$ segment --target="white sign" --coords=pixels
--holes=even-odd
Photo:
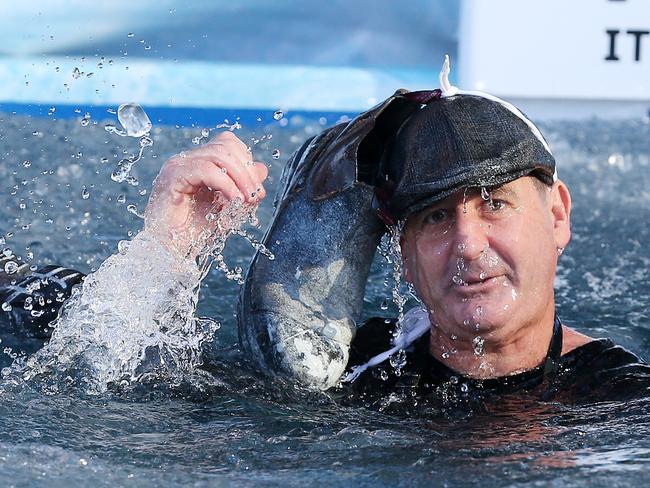
[[[489,0],[463,0],[459,40],[459,56],[456,64],[460,88],[482,90],[505,97],[549,99],[650,101],[650,0]]]

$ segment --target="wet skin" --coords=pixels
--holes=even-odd
[[[555,309],[553,286],[559,255],[570,239],[570,216],[571,202],[567,187],[559,180],[551,187],[543,187],[531,177],[524,177],[487,192],[476,189],[460,191],[409,218],[401,241],[406,280],[414,285],[417,294],[429,311],[432,326],[431,354],[460,373],[475,377],[497,377],[536,367],[545,359],[552,332]],[[591,339],[566,327],[563,354]]]
[[[152,193],[145,212],[145,228],[153,232],[164,246],[181,256],[189,256],[194,257],[200,246],[193,245],[203,231],[213,232],[215,224],[205,219],[208,214],[218,214],[224,205],[235,200],[251,205],[259,203],[266,195],[263,184],[268,174],[268,169],[262,162],[253,162],[253,156],[246,144],[229,131],[224,131],[201,146],[172,157],[164,164],[154,182]]]

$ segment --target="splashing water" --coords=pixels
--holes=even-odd
[[[225,204],[215,220],[214,231],[200,235],[196,244],[200,250],[197,259],[182,258],[166,249],[151,231],[144,230],[130,241],[120,241],[117,253],[106,260],[95,273],[89,274],[64,305],[58,318],[51,324],[54,328],[50,343],[27,359],[18,359],[1,373],[6,377],[21,378],[26,381],[42,379],[55,391],[73,384],[89,394],[100,394],[110,389],[129,389],[141,383],[163,382],[171,387],[206,376],[198,369],[202,362],[202,348],[212,340],[220,325],[212,320],[195,317],[200,285],[214,261],[221,268],[223,264],[222,254],[229,233],[240,232],[241,225],[253,219],[256,207],[236,202]]]
[[[479,336],[476,336],[473,340],[472,342],[474,354],[478,357],[482,357],[484,354],[484,344],[485,342],[483,338]]]
[[[118,162],[118,167],[111,173],[111,179],[119,183],[126,181],[128,183],[133,186],[138,186],[139,182],[137,178],[130,174],[133,167],[141,159],[145,148],[153,146],[153,140],[147,136],[143,136],[140,140],[139,152],[137,156],[123,159]]]
[[[382,240],[379,251],[384,258],[392,267],[392,279],[391,297],[398,310],[398,316],[392,334],[394,340],[402,335],[403,329],[404,308],[409,296],[413,297],[419,302],[410,283],[405,293],[402,289],[402,282],[403,266],[400,239],[405,223],[404,221],[400,221],[396,225],[388,227],[388,235]],[[405,351],[401,350],[391,356],[390,363],[394,370],[398,376],[406,363]],[[388,302],[384,299],[380,307],[383,310],[388,309]]]
[[[226,129],[232,132],[236,130],[238,130],[242,128],[242,126],[239,121],[239,116],[235,122],[231,124],[228,120],[229,119],[224,119],[223,123],[219,124],[214,128],[218,129]]]
[[[124,129],[127,136],[139,138],[148,134],[152,127],[152,123],[146,113],[139,104],[131,103],[119,105],[117,115],[120,123]]]
[[[120,105],[117,112],[118,120],[124,129],[119,129],[113,124],[108,124],[103,128],[108,132],[124,137],[140,137],[140,142],[139,153],[135,157],[133,156],[120,160],[117,166],[110,176],[112,180],[119,183],[126,182],[133,186],[139,186],[139,180],[130,174],[133,167],[142,157],[145,148],[153,146],[153,141],[149,136],[152,126],[150,119],[142,107],[133,103]]]

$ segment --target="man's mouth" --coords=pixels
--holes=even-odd
[[[494,274],[487,276],[482,273],[478,275],[466,275],[462,276],[458,275],[454,275],[452,282],[452,288],[459,293],[464,294],[472,294],[486,292],[491,288],[499,284],[502,274]]]

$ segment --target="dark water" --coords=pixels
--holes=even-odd
[[[222,351],[215,384],[202,393],[147,388],[124,395],[87,396],[72,390],[51,394],[40,385],[4,384],[0,400],[0,478],[5,485],[180,486],[294,486],[312,484],[377,486],[510,486],[627,486],[644,484],[650,453],[650,401],[643,400],[572,407],[520,398],[505,398],[481,411],[458,409],[414,415],[394,415],[340,405],[324,394],[301,392],[283,384],[266,385],[246,369],[233,346],[236,342],[235,305],[239,287],[214,270],[203,286],[198,314],[215,317],[222,323],[213,346]],[[156,128],[153,132],[154,146],[134,168],[141,185],[134,187],[113,182],[109,177],[118,160],[136,151],[139,141],[106,134],[102,124],[82,126],[79,121],[55,121],[6,115],[1,117],[0,222],[8,247],[34,264],[60,263],[88,272],[114,251],[118,241],[141,228],[142,221],[125,209],[134,203],[141,212],[149,195],[143,195],[166,157],[190,146],[202,129]],[[559,162],[560,177],[568,183],[574,199],[573,240],[562,257],[557,286],[559,311],[564,321],[591,336],[609,337],[644,357],[650,357],[650,338],[647,306],[649,295],[650,125],[643,121],[612,122],[590,121],[575,123],[552,123],[543,127]],[[318,122],[295,120],[285,128],[245,127],[237,133],[251,144],[269,132],[274,137],[253,145],[257,158],[272,163],[269,194],[273,192],[286,157],[307,137],[322,127]],[[383,284],[390,271],[378,258],[367,290],[366,315],[385,315],[379,306],[390,290]],[[229,266],[246,265],[254,250],[240,238],[232,238],[227,255]],[[261,225],[269,221],[271,197],[259,211]],[[277,148],[283,154],[276,162],[270,153]],[[118,203],[119,194],[126,195],[126,203]],[[85,185],[89,198],[81,197]]]

